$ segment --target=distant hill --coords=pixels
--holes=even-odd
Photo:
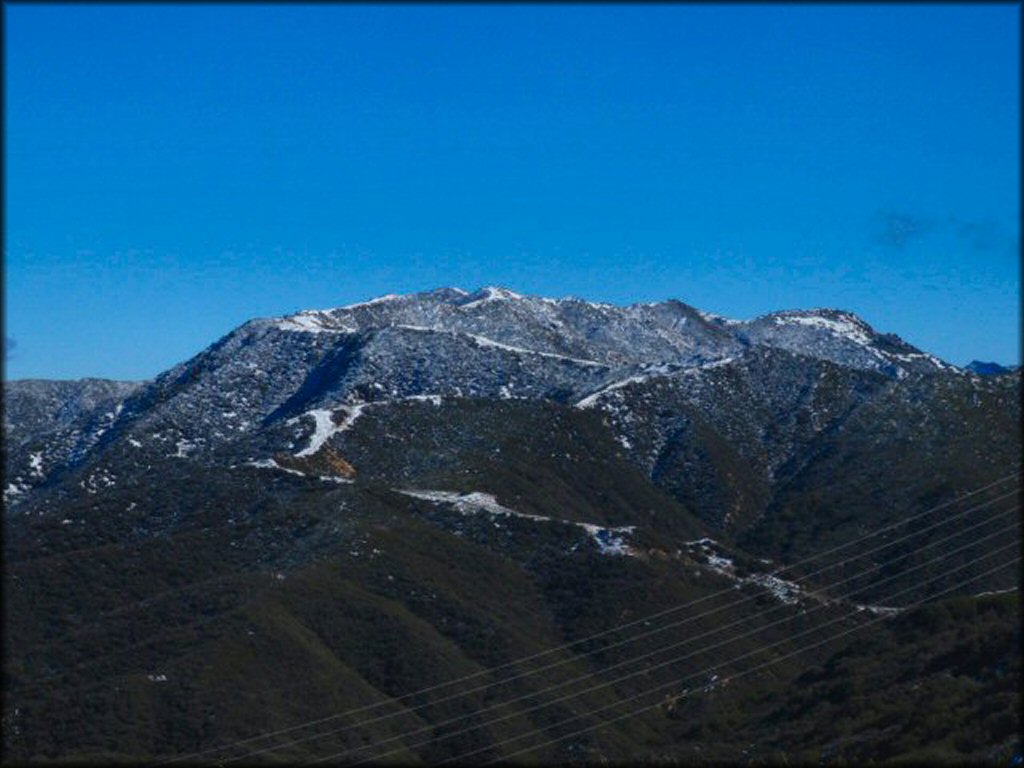
[[[964,369],[980,375],[1000,375],[1012,372],[1018,368],[1017,366],[1007,367],[994,362],[985,362],[974,360],[965,367]]]

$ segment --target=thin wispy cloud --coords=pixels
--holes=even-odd
[[[929,236],[938,235],[955,238],[960,247],[975,254],[990,253],[1005,248],[1015,252],[1019,243],[996,218],[964,218],[956,215],[930,216],[899,209],[880,209],[872,218],[870,226],[871,235],[874,241],[889,248],[901,250]]]
[[[1003,239],[1001,229],[996,221],[990,220],[960,222],[956,227],[955,232],[957,236],[974,251],[987,252],[996,250]]]
[[[902,249],[912,242],[921,238],[934,229],[935,222],[928,218],[904,211],[888,209],[882,209],[877,212],[872,222],[873,236],[876,241],[886,246]]]

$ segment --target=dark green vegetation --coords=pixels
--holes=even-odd
[[[683,700],[672,714],[678,742],[687,744],[686,761],[735,759],[737,747],[744,760],[783,764],[841,763],[900,760],[923,764],[978,762],[1005,765],[1020,748],[1020,599],[1016,594],[969,599],[959,598],[909,612],[862,634],[857,641],[783,684],[778,680],[726,688],[711,695]]]
[[[717,413],[661,394],[649,414],[635,407],[634,448],[656,420],[675,426],[651,473],[646,454],[617,441],[613,414],[549,402],[446,398],[442,406],[410,401],[370,407],[329,446],[358,472],[350,484],[247,465],[243,459],[280,449],[285,429],[280,423],[197,462],[116,441],[5,519],[4,747],[7,761],[135,762],[197,752],[362,707],[375,707],[271,738],[202,754],[197,760],[306,761],[338,754],[349,762],[371,757],[403,763],[508,758],[525,761],[631,761],[1006,760],[1020,726],[1018,596],[972,597],[1017,583],[1019,568],[970,579],[1012,559],[1014,551],[979,559],[1020,536],[1017,531],[968,546],[1019,519],[1013,498],[803,584],[819,591],[790,604],[740,577],[755,575],[839,545],[1012,473],[1018,462],[1019,378],[995,380],[981,389],[944,380],[899,387],[875,374],[851,374],[826,363],[806,374],[816,389],[771,385],[771,360],[745,374],[723,368],[721,388],[737,395]],[[401,494],[400,490],[491,493],[504,508],[551,521],[467,509]],[[637,529],[626,537],[631,555],[604,553],[593,535],[575,523]],[[884,619],[853,604],[904,605],[950,587],[959,597]],[[732,573],[720,573],[693,542],[708,535],[735,564]],[[823,430],[804,425],[800,397],[833,414]],[[870,540],[785,577],[866,551]],[[890,534],[891,540],[942,520],[938,514]],[[1008,482],[971,500],[990,501],[1017,487]],[[423,695],[407,695],[468,675],[476,677]],[[639,715],[571,735],[652,703]],[[511,668],[501,665],[554,648],[555,652]],[[778,662],[721,685],[721,680],[772,660]],[[755,451],[741,436],[764,428]],[[646,618],[695,601],[700,603],[645,623]],[[525,754],[517,751],[561,736],[567,738]],[[874,564],[873,578],[843,582]],[[105,472],[115,480],[93,493]],[[930,580],[928,590],[901,592]],[[971,506],[957,501],[945,515]]]

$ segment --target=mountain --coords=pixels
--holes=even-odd
[[[662,683],[770,646],[801,651],[729,689],[750,725],[735,736],[681,734],[667,709],[539,749],[547,761],[648,757],[738,759],[776,715],[756,698],[823,664],[822,697],[862,668],[827,666],[857,635],[827,638],[827,626],[856,630],[890,614],[912,616],[923,596],[973,597],[1014,587],[1020,571],[1001,546],[1018,519],[1013,506],[1020,461],[1020,373],[983,378],[943,362],[841,310],[792,310],[743,321],[720,318],[676,301],[626,306],[526,296],[492,286],[471,293],[451,288],[247,322],[192,358],[146,382],[8,382],[5,386],[5,745],[16,759],[142,760],[211,749],[216,757],[249,756],[224,744],[362,706],[387,707],[390,716],[339,732],[300,730],[261,757],[311,760],[345,750],[374,749],[399,761],[511,756],[506,741],[535,728],[551,739],[563,715],[599,723],[598,711]],[[406,695],[469,674],[500,687],[443,699]],[[554,648],[559,668],[510,680],[493,671]],[[572,682],[586,675],[635,670],[638,655],[661,665],[598,690]],[[720,632],[730,640],[682,658],[665,658],[668,645]],[[684,635],[651,618],[703,600],[716,614],[690,613]],[[1008,594],[990,619],[1002,634],[1020,610]],[[947,633],[928,650],[941,659],[960,638],[955,611]],[[1007,746],[1016,732],[996,718],[987,748]],[[501,710],[498,723],[481,714],[513,696],[535,707]],[[934,689],[953,702],[966,700],[947,677],[935,675]],[[835,746],[794,735],[792,745],[837,755]],[[978,758],[981,747],[945,746],[946,758]],[[977,661],[969,674],[994,675],[1000,656]],[[547,690],[558,683],[580,696],[567,704]],[[836,714],[810,702],[805,724]],[[818,630],[827,640],[810,648],[793,639]],[[479,726],[470,732],[444,724],[464,716]],[[906,754],[906,747],[847,754]]]
[[[289,317],[249,321],[200,354],[145,384],[103,383],[14,382],[6,388],[10,420],[6,428],[8,499],[12,501],[47,477],[49,470],[79,463],[92,447],[161,422],[160,439],[193,455],[328,404],[380,402],[429,395],[479,397],[539,398],[568,404],[639,379],[676,377],[766,354],[787,352],[897,379],[958,370],[890,335],[879,334],[852,314],[830,310],[780,312],[744,323],[706,315],[678,301],[617,307],[572,299],[557,300],[522,296],[501,288],[486,288],[473,293],[447,288],[408,296],[391,296],[334,310],[300,312]],[[46,416],[32,416],[25,410],[33,407]]]
[[[573,299],[555,299],[524,296],[502,288],[488,287],[470,294],[450,287],[408,296],[389,295],[372,301],[332,310],[302,312],[282,319],[268,321],[274,328],[311,333],[351,333],[384,327],[447,334],[488,347],[536,354],[555,355],[612,367],[661,364],[688,365],[731,356],[753,346],[784,349],[866,370],[877,370],[896,377],[956,369],[932,356],[923,353],[891,334],[880,334],[852,313],[826,309],[777,312],[745,322],[716,317],[675,300],[622,307]]]
[[[965,367],[966,370],[976,374],[986,376],[1001,375],[1009,373],[1017,369],[1017,367],[1006,367],[994,362],[985,362],[974,360]]]
[[[10,502],[42,481],[55,466],[63,466],[83,456],[95,443],[118,417],[124,400],[142,385],[135,382],[124,382],[96,379],[83,379],[76,381],[24,380],[6,382],[4,386],[4,450],[6,461],[4,500]],[[13,456],[21,460],[12,463]]]

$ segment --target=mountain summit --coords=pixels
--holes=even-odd
[[[110,394],[102,399],[70,396],[56,404],[52,395],[70,389],[37,382],[10,382],[5,389],[18,423],[8,425],[6,500],[19,505],[35,487],[44,486],[122,441],[152,445],[157,438],[172,447],[171,455],[209,461],[226,450],[239,459],[269,460],[264,447],[275,429],[297,440],[308,423],[321,430],[320,414],[416,399],[451,397],[513,399],[605,408],[646,387],[669,387],[690,406],[698,400],[706,411],[720,409],[737,382],[717,392],[709,384],[728,376],[764,376],[769,368],[788,378],[824,375],[833,369],[880,382],[965,376],[963,371],[917,349],[893,335],[879,333],[853,313],[832,309],[778,311],[746,321],[718,317],[676,300],[618,306],[579,299],[527,296],[496,285],[469,292],[452,286],[403,296],[392,294],[346,306],[249,321],[198,354],[146,383],[105,386]],[[650,451],[668,437],[663,424],[645,439],[635,432],[640,422],[626,420],[619,425],[622,441],[655,439]],[[774,415],[796,405],[778,400],[766,405]],[[764,468],[767,473],[790,452],[782,447]],[[768,390],[754,393],[754,381],[741,387],[760,400]]]
[[[751,347],[779,348],[865,370],[875,370],[893,377],[958,369],[924,353],[891,334],[880,334],[853,313],[831,309],[779,311],[747,321],[732,320],[703,312],[677,300],[619,306],[573,298],[556,299],[523,295],[502,287],[489,286],[470,293],[458,288],[443,288],[406,295],[391,295],[334,309],[299,312],[290,316],[254,322],[288,331],[312,333],[350,333],[386,328],[450,334],[485,344],[496,342],[513,352],[556,355],[608,366],[647,364],[693,365],[738,354]]]
[[[995,362],[987,362],[976,360],[972,360],[964,369],[979,375],[987,376],[992,375],[1002,375],[1014,371],[1018,366],[1004,366]]]
[[[338,755],[436,763],[488,751],[488,760],[515,757],[504,727],[457,740],[451,719],[530,699],[516,726],[554,737],[543,762],[746,761],[755,742],[774,755],[780,722],[793,725],[781,744],[794,755],[884,758],[910,754],[948,731],[914,725],[921,707],[974,712],[980,689],[993,693],[950,743],[973,763],[1017,733],[1014,597],[1020,570],[1003,550],[1019,515],[1013,506],[1020,453],[1020,374],[981,376],[955,368],[839,309],[787,310],[744,321],[721,318],[674,300],[626,306],[528,296],[494,286],[471,292],[449,288],[246,322],[192,358],[145,382],[7,382],[5,417],[5,748],[14,758],[131,762],[202,756],[216,762],[257,755],[302,762]],[[552,652],[562,673],[500,675],[505,703],[478,692],[458,705],[410,696]],[[604,712],[656,684],[664,706],[588,741],[559,745],[564,715],[604,728]],[[706,648],[624,674],[621,664],[730,627],[743,627]],[[893,724],[855,742],[828,727],[895,701],[911,703],[876,719]],[[360,718],[349,733],[296,731],[370,705],[401,717],[413,735],[378,716]],[[919,617],[914,600],[952,593],[966,601],[947,616]],[[603,683],[570,708],[552,688],[594,674]],[[778,665],[743,682],[737,661],[775,646]],[[693,627],[656,638],[680,606],[708,601]],[[821,648],[799,638],[838,623],[843,632]],[[851,662],[879,671],[870,685],[846,670]],[[260,734],[285,734],[285,739],[255,743]],[[607,644],[578,644],[608,633]]]

